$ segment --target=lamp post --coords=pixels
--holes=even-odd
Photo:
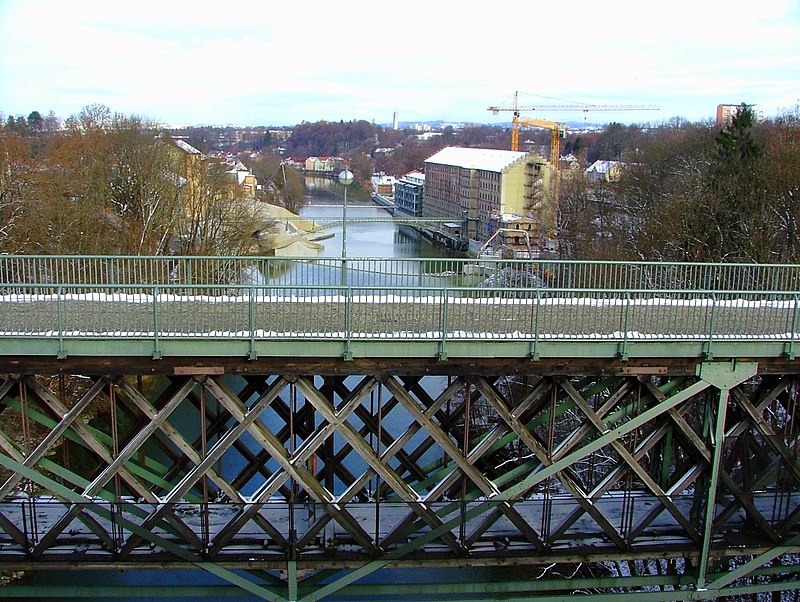
[[[347,250],[346,246],[347,224],[347,189],[353,182],[354,178],[353,173],[348,170],[346,166],[339,174],[338,178],[340,183],[344,188],[344,194],[342,218],[342,285],[346,286],[347,280],[346,275],[347,265],[346,267]]]
[[[342,234],[343,238],[342,243],[342,258],[345,259],[347,255],[346,250],[346,237],[347,215],[347,187],[352,184],[354,177],[352,173],[346,168],[340,172],[338,177],[340,184],[342,184],[344,188]]]

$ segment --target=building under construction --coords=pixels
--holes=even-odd
[[[492,250],[496,253],[525,257],[538,257],[553,251],[557,211],[557,203],[551,192],[552,167],[542,156],[522,152],[488,149],[446,147],[425,161],[425,188],[422,209],[423,217],[451,219],[450,232],[468,242],[470,251],[475,254],[487,250],[487,243],[494,243]]]

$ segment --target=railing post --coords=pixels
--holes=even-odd
[[[447,360],[447,354],[446,347],[448,323],[448,308],[449,302],[448,289],[444,287],[441,292],[442,306],[442,310],[440,313],[440,324],[441,338],[439,348],[438,358],[441,362]]]
[[[533,324],[534,337],[531,345],[530,354],[530,359],[533,361],[540,361],[540,355],[538,347],[539,337],[539,315],[541,303],[541,288],[536,288],[536,303],[532,318]]]
[[[794,293],[794,300],[793,312],[792,316],[790,339],[788,346],[784,353],[785,359],[794,360],[795,358],[794,347],[794,343],[796,335],[798,315],[798,305],[800,305],[800,299],[797,293]]]
[[[708,331],[708,339],[706,343],[706,348],[704,352],[704,359],[709,360],[713,359],[713,352],[712,348],[714,332],[715,323],[716,305],[717,297],[715,292],[712,292],[711,297],[712,306],[711,307],[711,313]]]
[[[251,285],[248,307],[248,320],[249,334],[250,336],[248,358],[250,360],[256,360],[258,356],[255,347],[255,300],[256,290],[255,285]]]
[[[153,327],[154,347],[152,355],[152,359],[157,360],[162,359],[162,355],[159,346],[159,327],[158,304],[159,286],[153,286]]]
[[[351,347],[352,311],[352,289],[345,286],[344,290],[345,302],[345,341],[343,357],[344,361],[351,361],[353,358]]]
[[[624,308],[622,318],[622,331],[623,339],[621,347],[618,353],[618,356],[621,361],[628,361],[628,331],[630,307],[630,291],[626,291]]]
[[[63,306],[62,305],[63,291],[63,287],[59,286],[57,290],[57,310],[58,332],[58,350],[57,359],[66,359],[67,355],[64,345]]]

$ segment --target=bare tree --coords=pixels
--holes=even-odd
[[[23,201],[25,189],[30,184],[31,174],[31,163],[30,148],[26,140],[13,132],[2,129],[0,133],[0,250],[7,251],[14,251],[14,245],[12,240],[20,218],[23,212]]]
[[[228,178],[224,171],[217,169],[208,170],[202,163],[198,173],[193,175],[198,186],[186,190],[181,199],[182,204],[175,231],[179,254],[194,255],[239,255],[249,253],[255,243],[257,233],[263,225],[258,218],[255,205],[256,201],[245,199],[236,183]]]
[[[165,252],[174,227],[178,208],[180,184],[175,160],[163,143],[155,137],[153,125],[143,123],[139,118],[116,116],[112,127],[114,162],[110,187],[110,198],[115,214],[119,219],[121,251],[134,254],[156,254]]]

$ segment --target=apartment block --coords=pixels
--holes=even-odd
[[[422,205],[425,180],[425,175],[421,172],[417,171],[413,171],[406,174],[395,183],[394,190],[394,197],[396,209],[408,215],[418,217],[422,216]]]

